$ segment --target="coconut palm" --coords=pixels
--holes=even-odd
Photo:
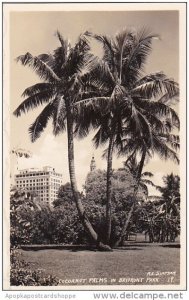
[[[106,251],[111,249],[107,246],[103,245],[98,239],[98,237],[91,224],[86,214],[78,192],[75,174],[74,159],[74,103],[79,99],[81,100],[85,90],[82,80],[84,67],[90,55],[89,53],[90,47],[85,35],[81,35],[73,48],[68,41],[63,38],[59,32],[57,32],[57,36],[61,45],[51,54],[42,54],[37,56],[33,56],[29,53],[19,56],[16,60],[25,66],[28,66],[35,71],[35,72],[43,82],[38,83],[26,89],[22,95],[26,98],[13,113],[17,117],[41,105],[46,105],[28,130],[33,143],[39,137],[46,127],[49,120],[52,120],[54,135],[60,134],[67,129],[68,151],[68,158],[70,178],[74,201],[75,201],[79,215],[85,229],[95,243]]]
[[[146,171],[142,173],[141,172],[140,181],[138,187],[139,190],[139,187],[143,189],[145,192],[146,197],[148,197],[148,185],[149,185],[153,187],[158,189],[159,187],[154,184],[152,180],[150,180],[154,175],[153,173]],[[135,179],[136,181],[138,170],[139,165],[138,165],[135,153],[132,153],[132,155],[128,157],[126,161],[124,163],[124,167],[129,170],[129,171]]]
[[[120,145],[124,134],[123,129],[134,132],[139,136],[145,136],[149,144],[151,140],[151,130],[150,126],[154,123],[156,127],[158,127],[160,115],[170,115],[174,122],[178,122],[178,116],[172,108],[164,103],[166,99],[178,94],[178,84],[166,77],[163,72],[158,72],[148,75],[143,75],[143,68],[151,50],[152,40],[158,36],[148,32],[144,29],[137,32],[130,30],[124,30],[116,35],[114,39],[106,36],[87,34],[102,44],[104,52],[102,60],[96,57],[92,57],[88,66],[91,78],[99,88],[99,93],[77,103],[77,107],[83,110],[82,115],[85,115],[84,123],[79,119],[77,130],[78,134],[82,136],[87,135],[91,126],[97,130],[94,140],[96,146],[102,145],[108,142],[107,161],[107,178],[106,201],[107,243],[110,239],[111,229],[111,201],[112,189],[111,185],[112,163],[113,153],[117,145]],[[164,101],[156,101],[157,97],[160,96],[164,97]]]
[[[168,241],[168,235],[170,230],[175,228],[176,224],[178,228],[178,222],[180,218],[180,177],[172,173],[168,175],[163,177],[164,185],[163,187],[159,187],[159,189],[162,194],[162,198],[159,202],[161,214],[161,216],[163,219],[165,226],[165,233],[162,232],[162,241],[164,241],[166,235]]]
[[[180,210],[179,206],[180,202],[179,187],[177,184],[177,191],[175,190],[178,196],[177,200],[171,203],[170,199],[163,199],[163,197],[153,197],[153,202],[149,201],[143,204],[139,212],[139,223],[145,231],[145,232],[149,234],[150,242],[157,242],[174,241],[176,237],[180,231]],[[170,193],[171,195],[171,190]]]
[[[151,175],[151,173],[147,172],[142,173],[146,158],[147,159],[152,158],[155,153],[159,155],[161,159],[170,159],[178,163],[180,162],[176,153],[179,147],[179,136],[171,133],[171,132],[175,125],[177,127],[178,123],[174,123],[170,124],[167,119],[165,123],[163,120],[163,132],[159,132],[159,127],[158,129],[151,125],[151,140],[149,146],[145,141],[145,137],[138,137],[135,139],[131,136],[126,137],[123,141],[121,141],[125,143],[124,147],[122,143],[120,151],[123,155],[131,153],[131,154],[126,161],[125,164],[131,171],[136,179],[136,183],[135,188],[133,194],[133,203],[130,210],[128,215],[126,217],[125,222],[123,226],[122,231],[120,236],[115,244],[117,246],[121,241],[125,235],[136,204],[136,196],[138,192],[139,187],[147,183],[153,185],[151,181],[144,179],[143,176],[147,175]],[[136,159],[137,155],[140,155],[140,160],[138,165]],[[156,188],[160,189],[158,186]]]

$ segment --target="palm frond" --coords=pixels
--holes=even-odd
[[[78,107],[74,106],[73,112],[74,113],[75,127],[75,133],[76,137],[81,138],[82,138],[86,137],[91,129],[95,130],[95,129],[99,128],[100,124],[104,121],[101,121],[101,106],[99,105],[93,105],[93,104],[86,107],[85,105],[82,105]]]
[[[79,101],[75,102],[74,105],[75,108],[83,107],[85,107],[83,106],[88,107],[92,106],[94,110],[98,110],[99,112],[99,108],[102,107],[107,106],[109,102],[110,104],[111,98],[112,97],[92,97],[94,98],[89,98]]]
[[[71,46],[68,41],[69,40],[65,40],[58,30],[57,31],[56,33],[59,40],[61,44],[62,48],[62,56],[63,62],[64,64],[67,59],[68,57],[69,50]]]
[[[53,86],[53,84],[51,83],[44,82],[42,83],[38,83],[32,86],[25,89],[22,95],[24,97],[28,97],[33,96],[33,95],[38,93],[41,92],[49,90],[52,90]]]
[[[29,97],[22,102],[13,113],[16,117],[21,116],[22,113],[25,113],[41,105],[50,101],[54,96],[54,91],[52,90],[46,90],[48,91],[43,91],[35,94]]]
[[[166,141],[163,141],[162,139],[155,135],[153,135],[153,148],[160,157],[161,158],[166,159],[164,160],[170,159],[177,163],[179,163],[179,159],[176,153],[176,152],[166,145]]]
[[[146,185],[147,183],[147,185],[151,185],[152,187],[156,187],[156,186],[151,180],[143,179],[140,181]]]
[[[180,147],[180,139],[178,135],[172,134],[168,133],[170,134],[159,133],[161,134],[158,135],[160,139],[164,141],[172,147],[170,148],[172,148],[177,151]]]
[[[154,38],[158,38],[158,35],[150,33],[146,28],[142,28],[141,30],[137,32],[134,36],[134,41],[132,44],[131,50],[129,54],[125,59],[123,67],[123,71],[125,75],[125,81],[132,81],[130,82],[136,81],[137,77],[138,79],[141,74],[141,71],[145,63],[148,56],[151,51],[151,47],[152,41]]]
[[[60,81],[60,79],[48,65],[38,57],[34,56],[33,56],[28,52],[24,55],[20,55],[22,56],[17,57],[16,61],[23,63],[21,64],[25,66],[27,65],[33,69],[40,78],[50,82],[56,81],[54,82]]]
[[[108,141],[109,140],[109,136],[107,128],[105,129],[107,130],[103,130],[106,128],[102,128],[102,125],[98,130],[96,134],[95,135],[92,140],[95,147],[95,148],[99,148],[97,147],[105,145]],[[105,156],[107,154],[106,152]]]
[[[178,115],[174,109],[167,105],[158,101],[150,101],[143,99],[137,99],[136,104],[137,102],[137,107],[140,107],[140,109],[143,109],[147,114],[149,117],[148,112],[155,116],[151,116],[154,120],[154,117],[166,117],[167,121],[169,119],[171,122],[171,127],[175,127],[179,128],[180,122]],[[165,123],[164,124],[165,126]]]
[[[155,176],[154,175],[153,173],[146,171],[147,172],[143,172],[141,176],[142,177],[146,176],[151,177]]]
[[[54,105],[53,122],[53,132],[55,136],[64,131],[65,129],[66,112],[65,101],[63,96],[58,96],[54,101]]]
[[[170,105],[177,103],[179,100],[179,88],[177,91],[177,89],[174,91],[176,92],[171,95],[168,93],[164,94],[158,101],[167,105],[168,105],[172,104]]]
[[[66,66],[69,54],[70,54],[71,46],[68,40],[64,39],[62,35],[61,35],[59,31],[57,31],[56,34],[61,45],[61,46],[55,49],[53,53],[53,55],[49,55],[49,57],[46,62],[60,78],[67,76],[65,67]]]
[[[168,94],[170,98],[171,97],[178,93],[178,89],[179,89],[178,85],[174,80],[167,78],[165,74],[162,72],[156,72],[156,73],[148,75],[144,77],[138,81],[136,83],[131,91],[133,96],[138,96],[150,99],[156,98],[162,95]]]
[[[64,67],[65,73],[66,73],[68,77],[72,77],[73,75],[78,73],[82,73],[83,69],[84,69],[87,62],[90,59],[91,55],[89,52],[90,48],[90,46],[85,33],[83,34],[81,34],[77,42],[74,47],[70,49],[70,51],[69,55],[67,59],[66,65]]]
[[[126,52],[127,50],[128,44],[132,44],[130,45],[132,46],[134,40],[135,32],[134,34],[133,29],[128,28],[124,28],[124,29],[118,32],[115,37],[113,45],[117,53],[118,51],[121,56],[121,51],[122,53],[124,52],[124,48],[126,48]]]
[[[134,131],[138,137],[143,139],[143,142],[145,143],[147,150],[149,147],[152,143],[152,134],[151,127],[148,120],[147,119],[144,114],[142,114],[133,104],[132,106],[132,113],[131,117],[130,122],[132,129],[133,133]]]
[[[135,140],[131,135],[131,137],[123,138],[122,141],[122,148],[118,147],[118,156],[121,156],[130,155],[134,152],[133,151],[137,152],[135,153],[139,152],[141,149],[141,145],[140,138],[139,140],[136,136]]]
[[[167,127],[167,125],[163,117],[163,121],[160,116],[159,117],[157,113],[157,117],[153,112],[152,110],[152,112],[147,110],[146,112],[142,111],[147,118],[147,120],[148,120],[152,130],[160,133],[165,133],[165,132],[167,133],[171,131],[172,130],[172,125],[170,124],[171,126]],[[139,108],[138,108],[139,110],[141,109]]]
[[[103,86],[111,87],[115,85],[115,80],[114,75],[113,75],[107,62],[103,60],[102,60],[96,56],[92,55],[86,64],[86,71],[90,73],[91,77],[91,79],[101,80]]]
[[[123,73],[122,75],[124,63],[131,51],[132,46],[133,48],[134,38],[132,30],[124,29],[116,35],[114,44],[115,52],[115,56],[117,65],[117,69],[120,83],[121,85]]]
[[[53,60],[53,56],[50,54],[44,53],[37,56],[40,60],[41,60],[46,63],[49,62],[50,56]]]
[[[103,60],[107,62],[109,66],[112,73],[114,73],[115,67],[115,55],[114,51],[113,42],[111,38],[107,36],[103,35],[99,35],[90,33],[90,34],[87,35],[92,37],[96,40],[102,44],[104,52],[103,55]]]
[[[53,102],[50,102],[42,111],[36,119],[34,123],[30,126],[28,132],[29,130],[30,137],[32,142],[35,142],[36,139],[40,137],[41,134],[44,130],[45,129],[50,118],[52,118],[53,114],[54,105]]]
[[[172,108],[165,104],[158,102],[154,103],[150,103],[151,109],[153,109],[154,113],[155,113],[161,117],[161,116],[165,116],[167,119],[169,118],[171,122],[172,128],[175,127],[179,129],[180,125],[180,120],[178,115],[176,111]]]

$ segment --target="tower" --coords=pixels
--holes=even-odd
[[[94,171],[96,168],[96,163],[94,157],[94,155],[91,160],[90,167],[90,172]]]

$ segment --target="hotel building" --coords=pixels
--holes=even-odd
[[[20,173],[15,175],[16,186],[19,188],[24,188],[28,190],[36,193],[41,201],[50,205],[52,205],[52,203],[56,198],[57,200],[57,194],[59,189],[62,184],[62,174],[56,173],[54,168],[48,166],[44,166],[42,170],[34,168],[21,170],[18,172]]]

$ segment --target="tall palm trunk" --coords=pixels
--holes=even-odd
[[[125,222],[122,229],[120,236],[116,242],[115,241],[114,247],[120,246],[119,245],[123,240],[126,234],[128,227],[129,224],[136,204],[136,199],[135,199],[137,195],[139,187],[140,181],[141,176],[143,168],[146,155],[146,151],[144,150],[142,154],[141,160],[138,168],[137,175],[137,181],[134,189],[133,196],[133,203],[128,214],[128,215],[125,216]]]
[[[110,137],[108,150],[107,165],[107,178],[106,197],[106,243],[108,244],[110,243],[111,229],[111,221],[112,223],[111,216],[111,207],[112,189],[112,160],[114,141],[114,133],[112,132]]]
[[[68,159],[69,167],[70,181],[72,189],[73,197],[76,204],[76,205],[80,219],[86,231],[92,239],[96,244],[98,248],[104,251],[112,251],[112,250],[109,246],[105,245],[100,241],[99,241],[97,233],[96,233],[91,224],[86,214],[80,197],[78,192],[75,173],[74,154],[74,149],[73,128],[73,121],[70,104],[66,102],[67,118],[67,129],[68,149]]]

